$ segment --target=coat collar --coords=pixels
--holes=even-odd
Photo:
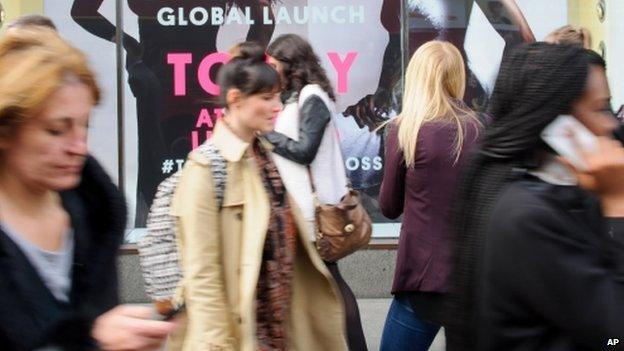
[[[222,156],[229,162],[238,162],[246,152],[250,145],[250,143],[244,141],[233,132],[231,130],[223,120],[219,120],[215,126],[211,140],[212,142],[217,148]]]
[[[215,125],[212,136],[210,140],[217,148],[224,159],[229,162],[237,162],[241,160],[251,145],[250,143],[246,142],[236,135],[227,125],[224,121],[220,120]],[[275,147],[263,137],[258,137],[258,139],[264,148],[270,151]]]

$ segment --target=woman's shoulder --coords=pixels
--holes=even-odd
[[[328,107],[328,108],[333,109],[333,103],[328,94],[324,91],[320,85],[316,84],[309,84],[304,86],[299,93],[299,103],[303,103],[311,97],[315,96],[320,98]]]
[[[210,164],[210,159],[204,154],[199,151],[199,149],[195,149],[189,153],[186,160],[184,169],[185,168],[189,168],[198,166],[199,167],[208,167]]]
[[[530,248],[530,243],[541,243],[545,241],[566,247],[582,247],[586,254],[600,251],[605,236],[601,212],[599,208],[589,195],[577,187],[552,185],[538,180],[521,180],[510,184],[500,196],[489,216],[487,229],[490,248],[501,249],[517,250],[520,242],[524,248]]]
[[[421,127],[421,131],[424,135],[431,134],[436,137],[438,137],[442,134],[446,134],[454,136],[458,133],[458,121],[450,118],[440,118],[424,123]],[[469,137],[472,136],[478,136],[483,129],[483,125],[478,116],[470,110],[460,111],[459,119],[458,120],[461,124],[461,128],[464,135]]]
[[[307,84],[300,90],[299,95],[301,96],[306,95],[310,95],[314,94],[319,95],[327,95],[327,93],[323,90],[321,86],[317,84]]]
[[[421,125],[418,132],[417,144],[422,148],[430,140],[437,140],[436,135],[450,131],[452,127],[449,123],[443,122],[428,122]],[[398,136],[401,125],[398,116],[393,119],[388,121],[384,127],[384,132],[387,142],[398,143]]]
[[[526,176],[509,184],[501,193],[493,209],[492,218],[499,218],[503,227],[521,225],[528,223],[552,223],[560,220],[566,222],[573,220],[579,220],[584,216],[592,217],[599,216],[597,203],[592,195],[578,187],[550,184],[532,176]],[[570,217],[571,210],[578,215]]]
[[[191,151],[188,155],[181,172],[183,178],[195,178],[207,180],[214,179],[219,181],[228,177],[229,167],[230,162],[228,157],[233,155],[225,156],[224,146],[206,142],[199,147]],[[260,142],[263,147],[269,148],[272,146],[262,138]],[[242,153],[240,157],[246,157]]]
[[[512,213],[523,216],[530,215],[533,213],[540,213],[545,210],[551,210],[547,200],[548,193],[552,190],[552,185],[538,180],[522,179],[511,183],[504,188],[499,197],[494,208],[494,213]]]
[[[549,184],[523,180],[514,182],[505,186],[498,196],[488,216],[486,227],[488,246],[497,250],[504,250],[511,249],[519,241],[526,242],[534,240],[545,232],[551,232],[550,228],[557,227],[562,221],[561,217],[553,207],[545,199],[543,195],[547,190]]]
[[[207,155],[198,149],[195,149],[189,153],[183,167],[180,172],[178,184],[178,188],[188,187],[189,186],[194,188],[199,186],[201,184],[211,185],[214,177],[213,170],[215,166],[211,164],[216,161],[212,159]],[[227,175],[227,162],[225,162],[223,166],[218,166],[224,168],[224,174]]]
[[[162,188],[164,192],[171,191],[167,189],[173,189],[173,196],[171,204],[172,213],[181,216],[197,206],[198,201],[208,203],[212,203],[206,200],[210,198],[213,191],[213,173],[210,167],[210,160],[197,149],[190,152],[184,164],[182,170],[168,178],[168,182],[166,186]]]
[[[185,166],[187,165],[205,167],[213,166],[224,167],[226,166],[228,162],[225,155],[230,155],[227,157],[233,157],[237,158],[242,156],[245,150],[240,147],[236,149],[240,152],[234,155],[228,152],[231,147],[228,143],[218,142],[211,139],[205,142],[190,152],[187,156]]]
[[[445,142],[454,142],[457,131],[457,125],[455,122],[448,120],[434,120],[422,124],[419,131],[418,138],[423,142],[431,140],[437,143],[444,141]]]
[[[383,131],[386,141],[391,140],[394,142],[396,142],[398,138],[399,122],[399,121],[396,116],[394,118],[388,121],[381,127]]]

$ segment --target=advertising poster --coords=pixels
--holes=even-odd
[[[216,103],[219,87],[214,83],[218,68],[228,59],[227,50],[240,41],[255,40],[265,45],[280,34],[295,33],[307,38],[315,49],[337,93],[337,109],[334,121],[339,129],[346,169],[354,187],[361,191],[366,205],[375,223],[375,237],[397,237],[399,224],[383,217],[378,209],[377,198],[383,174],[384,130],[377,127],[400,112],[404,69],[412,53],[425,42],[434,39],[450,41],[458,47],[465,57],[467,68],[466,104],[477,110],[483,109],[492,90],[500,61],[506,49],[522,43],[542,39],[550,32],[573,21],[581,23],[584,16],[573,16],[577,1],[561,0],[346,0],[122,0],[117,10],[115,0],[45,0],[44,10],[57,24],[62,35],[86,52],[94,66],[104,90],[104,100],[95,113],[90,143],[94,152],[112,174],[116,174],[118,166],[123,167],[125,188],[132,217],[130,228],[144,228],[147,212],[158,183],[181,168],[188,152],[210,137],[214,124],[222,114]],[[115,60],[115,32],[122,31],[123,63]],[[123,116],[124,150],[117,150],[117,116]],[[120,28],[116,22],[118,10],[123,20]],[[123,81],[115,81],[118,70],[123,73]],[[121,153],[125,157],[121,165],[116,155]],[[123,103],[118,104],[117,95],[123,96]]]
[[[194,1],[190,0],[172,1],[128,1],[124,10],[123,46],[125,55],[124,69],[131,96],[125,103],[135,108],[134,124],[127,134],[126,144],[136,150],[136,157],[128,157],[128,163],[136,164],[135,176],[135,226],[144,227],[147,212],[159,183],[180,168],[189,151],[203,143],[210,135],[215,122],[222,115],[216,100],[220,88],[215,84],[217,68],[227,60],[227,54],[217,51],[217,40],[219,33],[234,24],[248,24],[247,35],[241,40],[255,40],[266,44],[273,34],[271,4],[255,1]],[[74,0],[71,9],[71,19],[97,40],[113,41],[117,28],[100,10],[105,0]]]
[[[384,40],[375,43],[375,53],[369,56],[369,77],[374,78],[367,82],[365,94],[358,95],[350,94],[341,97],[343,109],[337,120],[342,136],[343,151],[346,156],[346,167],[353,184],[365,194],[364,198],[376,224],[376,237],[397,236],[398,226],[379,214],[377,198],[383,174],[384,130],[377,127],[400,112],[404,70],[412,54],[424,43],[431,40],[443,40],[451,42],[459,48],[465,58],[467,76],[465,100],[466,104],[477,111],[483,111],[493,87],[499,65],[505,50],[520,44],[542,39],[553,30],[567,23],[567,0],[556,0],[547,2],[536,0],[383,0],[377,2],[378,23],[370,26],[380,25]],[[357,69],[358,61],[352,65]],[[377,46],[380,42],[386,45]]]

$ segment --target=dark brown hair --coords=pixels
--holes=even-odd
[[[270,44],[267,50],[269,55],[283,64],[284,68],[283,74],[285,82],[283,87],[286,92],[293,91],[299,92],[305,86],[309,84],[318,84],[328,95],[332,100],[336,100],[334,92],[325,71],[322,67],[318,57],[314,52],[311,46],[306,40],[299,36],[294,34],[287,34],[279,37]]]
[[[218,77],[218,83],[220,87],[220,102],[224,107],[227,106],[226,96],[228,91],[232,89],[239,89],[244,96],[248,96],[268,92],[275,92],[279,91],[281,86],[280,77],[276,70],[265,61],[267,57],[262,46],[254,42],[243,42],[233,47],[230,51],[232,58],[219,70]]]

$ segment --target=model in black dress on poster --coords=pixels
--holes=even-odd
[[[181,9],[187,16],[192,9],[198,7],[209,8],[220,7],[225,13],[235,6],[248,10],[255,23],[249,29],[246,39],[259,42],[266,46],[273,34],[274,24],[263,24],[262,15],[265,7],[270,8],[271,0],[185,0],[169,1],[127,0],[128,7],[138,16],[139,36],[138,40],[124,32],[122,41],[126,56],[125,64],[130,88],[136,99],[138,139],[138,165],[136,214],[135,225],[141,227],[145,225],[146,214],[159,183],[168,175],[161,171],[165,159],[185,159],[192,146],[191,133],[195,129],[195,123],[201,110],[206,108],[214,121],[217,114],[216,105],[210,102],[213,98],[200,86],[197,76],[198,65],[206,55],[216,52],[217,35],[221,27],[209,24],[200,26],[190,25],[164,26],[158,22],[157,14],[162,7],[170,7],[176,10]],[[75,22],[92,34],[107,41],[114,42],[117,28],[98,11],[104,0],[74,0],[71,15]],[[177,97],[174,93],[173,66],[166,61],[169,53],[192,53],[192,61],[186,68],[186,95]],[[198,143],[203,142],[208,126],[198,132]],[[216,69],[211,69],[210,74],[213,82],[216,77]],[[268,11],[270,17],[273,11]]]

